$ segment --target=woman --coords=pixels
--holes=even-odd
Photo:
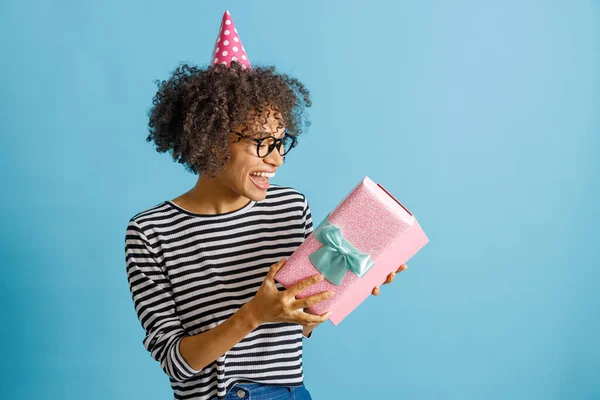
[[[148,141],[154,142],[158,152],[172,152],[172,157],[200,178],[191,190],[171,200],[166,200],[133,216],[128,223],[125,246],[128,281],[137,314],[146,334],[143,344],[168,376],[176,399],[219,399],[230,398],[311,399],[303,383],[302,339],[310,336],[313,329],[328,318],[329,314],[315,315],[305,312],[305,308],[329,297],[331,293],[322,293],[298,300],[294,296],[323,278],[319,275],[302,281],[287,290],[273,278],[284,262],[313,230],[310,208],[305,195],[290,187],[269,183],[306,125],[305,108],[311,105],[308,90],[297,80],[276,72],[274,67],[251,69],[247,63],[230,60],[201,69],[184,64],[175,70],[169,80],[160,82],[150,113]],[[234,29],[227,12],[223,18],[222,28]]]

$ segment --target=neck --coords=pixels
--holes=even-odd
[[[235,211],[242,208],[251,201],[247,198],[234,191],[229,187],[225,185],[217,178],[211,179],[200,176],[195,186],[189,191],[173,200],[177,204],[192,212],[200,214],[221,214]]]

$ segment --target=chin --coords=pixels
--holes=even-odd
[[[267,190],[263,191],[255,187],[244,196],[255,201],[260,201],[265,199],[266,198]]]
[[[254,184],[249,177],[246,183],[244,192],[239,194],[242,194],[243,196],[255,201],[260,201],[265,199],[267,194],[267,189],[262,190]],[[269,186],[270,188],[270,183]]]

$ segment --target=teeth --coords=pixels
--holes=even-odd
[[[250,175],[265,177],[271,178],[275,176],[275,173],[261,172],[254,172]]]

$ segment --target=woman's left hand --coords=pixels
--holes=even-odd
[[[394,279],[396,274],[397,273],[401,272],[407,269],[409,267],[405,264],[402,264],[396,272],[393,272],[389,274],[386,280],[383,284],[387,284],[391,283]],[[375,286],[372,291],[372,295],[376,296],[380,294],[380,286]]]
[[[389,284],[394,280],[396,273],[402,272],[408,268],[407,264],[402,264],[396,272],[393,272],[389,274],[386,280],[383,284]],[[320,324],[318,323],[315,324],[304,324],[303,334],[307,336]],[[372,291],[372,295],[376,296],[380,294],[380,289],[378,285]],[[303,310],[308,313],[312,314],[307,308]]]

